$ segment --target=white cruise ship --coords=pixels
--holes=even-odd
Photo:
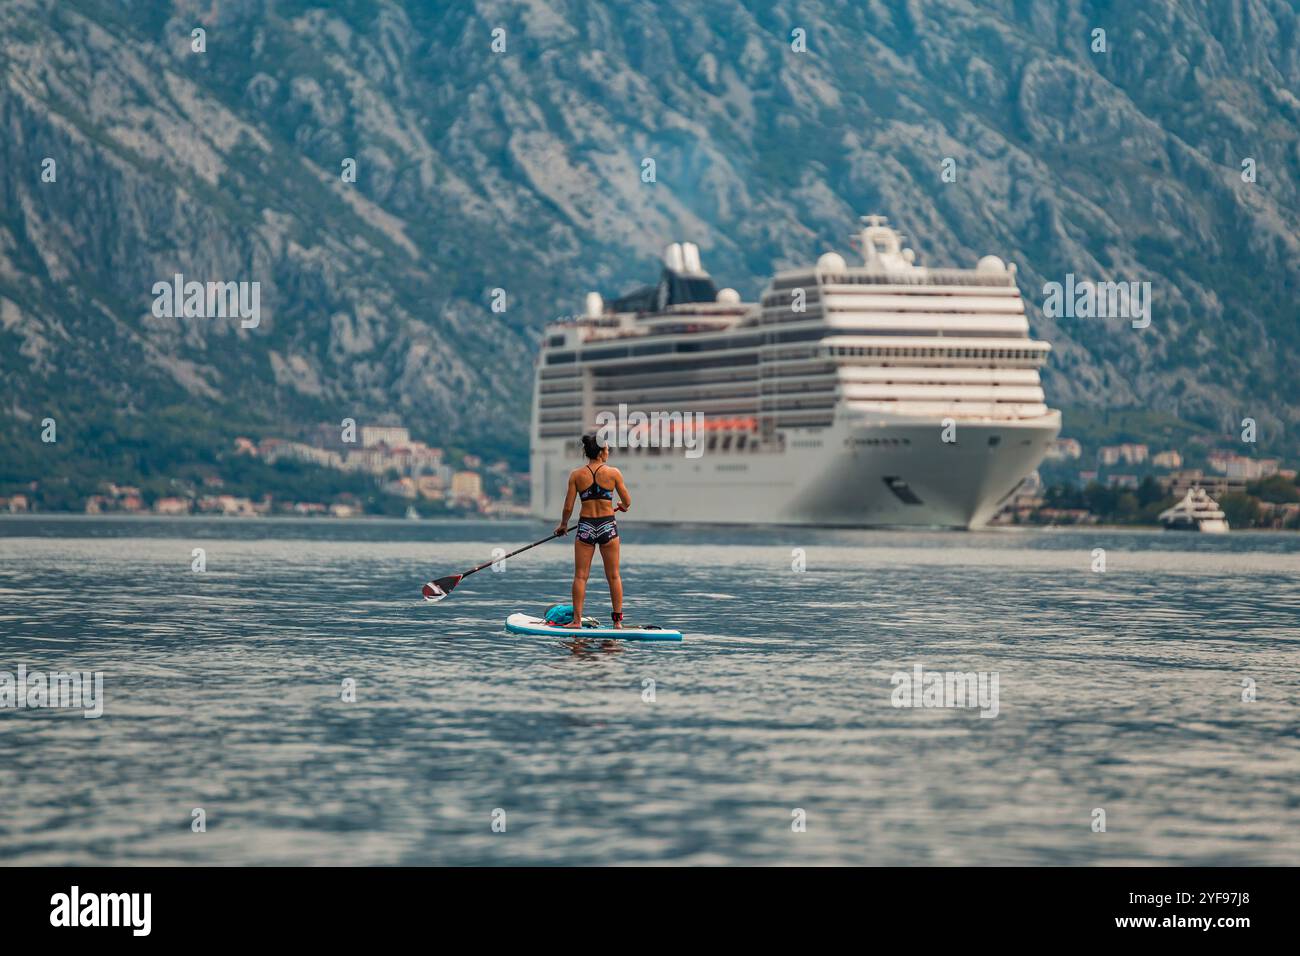
[[[863,264],[850,266],[840,254],[826,253],[814,265],[775,274],[758,303],[744,303],[732,289],[717,290],[691,243],[669,245],[660,282],[608,303],[590,292],[585,314],[548,326],[537,362],[531,430],[531,495],[534,514],[558,519],[570,470],[582,462],[579,436],[595,428],[601,412],[704,413],[701,454],[690,458],[681,447],[615,448],[610,460],[624,471],[634,500],[631,516],[637,521],[854,526],[980,527],[1039,464],[1060,428],[1060,413],[1046,406],[1038,374],[1051,346],[1031,338],[1013,267],[987,255],[973,269],[923,268],[882,217],[871,216],[856,237]]]

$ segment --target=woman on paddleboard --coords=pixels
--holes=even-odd
[[[576,498],[582,500],[575,540],[575,567],[572,591],[573,617],[570,627],[581,628],[584,598],[594,551],[599,547],[611,595],[613,628],[622,629],[623,590],[619,570],[619,543],[615,512],[629,510],[630,497],[620,470],[608,465],[609,447],[598,440],[595,434],[587,434],[581,438],[588,464],[571,472],[560,523],[555,530],[557,535],[565,534]],[[615,505],[613,499],[616,490],[620,503]]]

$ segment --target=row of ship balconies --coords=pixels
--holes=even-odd
[[[597,386],[592,389],[592,400],[597,403],[624,404],[633,407],[645,404],[677,403],[691,408],[725,404],[758,396],[818,392],[838,394],[848,398],[879,400],[918,398],[973,399],[1000,401],[1043,401],[1043,392],[1036,372],[1030,371],[1016,374],[988,375],[986,370],[913,369],[842,369],[805,375],[792,375],[768,379],[754,376],[747,380],[724,383],[692,383],[632,388],[623,385]],[[538,399],[539,408],[545,410],[581,407],[586,397],[584,389],[555,394],[541,394]],[[944,376],[949,371],[987,373],[964,376]]]
[[[882,334],[877,330],[828,330],[820,323],[812,323],[806,337],[767,343],[759,339],[745,346],[683,352],[665,349],[652,353],[624,349],[617,352],[570,354],[566,362],[544,365],[539,371],[542,381],[572,377],[591,370],[606,372],[655,368],[662,374],[679,374],[697,367],[723,371],[730,367],[743,367],[780,361],[788,354],[810,351],[838,361],[862,364],[942,362],[964,365],[985,365],[994,361],[1000,366],[1037,368],[1043,364],[1051,347],[1047,343],[1019,336],[973,335],[938,335]]]

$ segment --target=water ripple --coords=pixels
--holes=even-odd
[[[1220,538],[1090,530],[966,535],[790,529],[624,529],[628,618],[672,624],[688,634],[682,645],[616,644],[506,635],[505,614],[566,599],[570,553],[556,543],[465,580],[451,599],[433,607],[417,599],[420,583],[545,533],[540,524],[72,519],[0,519],[0,668],[104,670],[105,717],[42,710],[0,710],[0,862],[11,864],[838,863],[897,864],[1300,864],[1300,704],[1300,535],[1240,534]],[[999,711],[894,708],[892,675],[923,668],[999,674]],[[607,600],[597,571],[588,612],[607,617]],[[207,833],[190,831],[192,808],[207,811]],[[207,572],[190,571],[194,547],[206,549]],[[1096,547],[1106,549],[1107,572],[1091,571]],[[1091,830],[1095,809],[1105,809],[1106,833]],[[346,678],[356,682],[356,702],[340,699]],[[495,810],[506,811],[506,832],[492,831]],[[791,829],[796,809],[806,813],[806,832]],[[800,548],[807,570],[791,569]]]

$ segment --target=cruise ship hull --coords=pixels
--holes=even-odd
[[[944,442],[939,421],[863,420],[841,415],[830,428],[787,430],[784,452],[706,453],[695,459],[686,458],[682,449],[662,449],[660,454],[634,453],[618,448],[610,461],[622,469],[633,498],[632,520],[653,523],[770,524],[858,527],[919,527],[976,528],[985,524],[1024,478],[1038,466],[1061,427],[1058,411],[1038,418],[1009,421],[957,421],[955,442]],[[538,517],[559,518],[569,472],[580,464],[576,441],[536,441],[532,453],[532,503]]]

